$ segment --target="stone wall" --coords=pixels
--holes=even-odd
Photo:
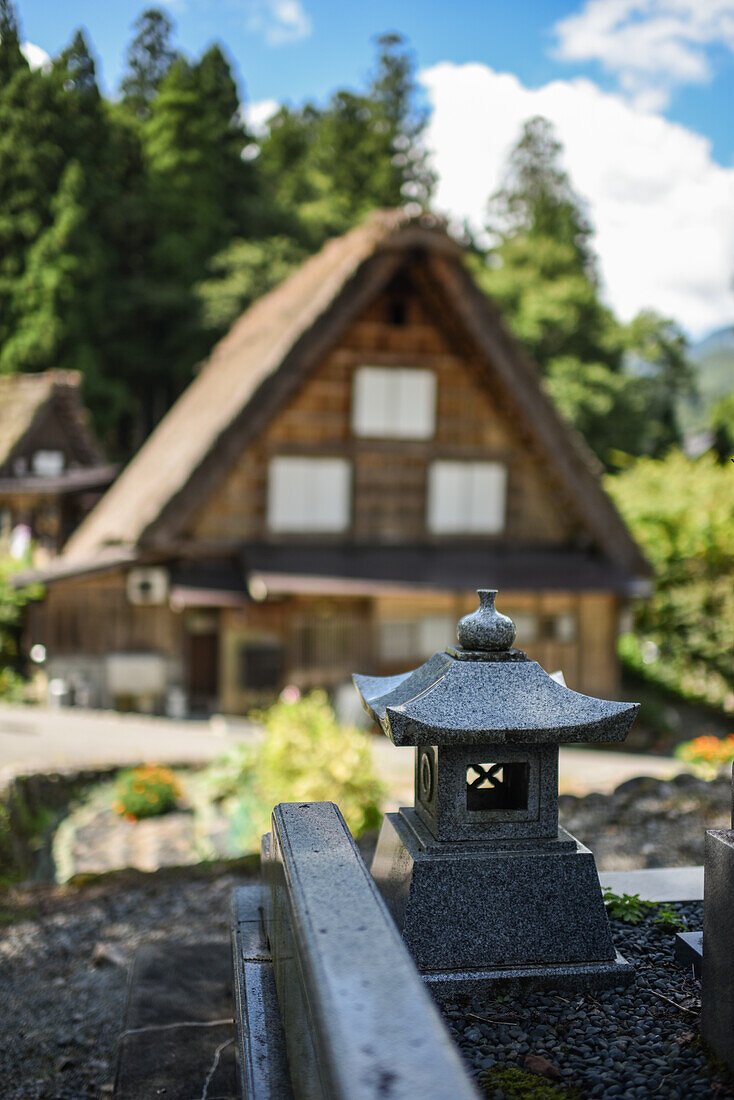
[[[81,771],[69,769],[45,773],[0,773],[0,887],[29,875],[37,859],[43,836],[77,793],[90,784],[109,778],[120,769],[116,766]]]

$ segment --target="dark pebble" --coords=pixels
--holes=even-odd
[[[582,1096],[602,1100],[655,1097],[678,1100],[716,1095],[717,1099],[734,1098],[734,1089],[709,1066],[697,1040],[697,1017],[679,1010],[656,994],[687,1004],[690,998],[700,999],[700,982],[673,964],[674,937],[662,935],[648,919],[636,927],[613,922],[612,929],[617,948],[635,965],[635,979],[629,986],[583,994],[563,990],[531,993],[499,1004],[492,999],[473,998],[469,1009],[452,1003],[443,1010],[450,1030],[462,1044],[464,1056],[475,1074],[493,1066],[522,1065],[526,1052],[544,1055],[559,1068],[566,1086],[577,1089]],[[693,903],[670,904],[691,929],[702,927],[702,904]],[[516,1018],[525,1025],[476,1026],[476,1022],[464,1016],[467,1011],[491,1019],[493,1014]],[[692,1032],[695,1038],[680,1045],[679,1036]],[[482,1041],[470,1041],[473,1033]]]

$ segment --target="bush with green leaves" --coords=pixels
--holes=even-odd
[[[706,703],[734,713],[734,466],[720,463],[712,452],[692,461],[675,449],[662,460],[645,459],[631,460],[624,471],[606,479],[606,486],[655,572],[654,589],[651,597],[638,605],[634,632],[622,637],[619,650],[626,664],[647,679],[692,700]]]
[[[169,768],[152,764],[146,764],[120,773],[115,784],[115,799],[112,809],[129,820],[137,820],[160,815],[175,809],[181,792],[179,783]]]
[[[261,834],[268,830],[272,807],[280,802],[332,801],[338,805],[354,836],[380,826],[383,789],[374,772],[368,736],[355,728],[339,725],[324,691],[314,691],[307,696],[289,701],[282,699],[266,710],[253,713],[252,717],[264,727],[265,737],[257,746],[238,746],[210,765],[204,778],[210,798],[220,801],[229,820],[233,839],[240,850],[256,850]]]
[[[21,674],[20,667],[22,660],[19,645],[23,610],[28,601],[39,597],[43,593],[40,584],[20,589],[14,587],[12,583],[13,574],[30,565],[30,557],[20,561],[11,558],[3,545],[0,549],[0,698],[8,702],[22,702],[25,697],[26,682]]]

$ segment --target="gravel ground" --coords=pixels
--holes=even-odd
[[[645,776],[623,782],[610,796],[594,793],[581,797],[562,795],[559,799],[560,823],[592,850],[599,870],[625,870],[654,867],[702,865],[704,861],[705,830],[713,828],[729,828],[731,823],[732,797],[731,777],[725,775],[711,782],[683,773],[669,781]]]
[[[637,970],[630,986],[584,994],[530,993],[519,998],[475,999],[468,1003],[443,1005],[447,1022],[473,1072],[479,1074],[489,1097],[500,1100],[506,1095],[501,1086],[502,1071],[510,1067],[523,1070],[526,1056],[538,1056],[546,1061],[535,1068],[557,1076],[559,1097],[566,1093],[581,1098],[627,1098],[676,1100],[734,1097],[734,1088],[708,1063],[699,1039],[700,982],[673,964],[674,936],[657,929],[650,917],[637,926],[612,922],[615,945]],[[703,903],[670,904],[691,929],[701,928]]]
[[[205,881],[191,872],[155,876],[129,875],[80,888],[45,888],[14,892],[8,897],[0,896],[0,1096],[5,1100],[78,1100],[111,1095],[117,1043],[122,1028],[128,966],[137,947],[143,943],[173,941],[184,944],[228,934],[231,889],[248,881],[245,875],[229,873]]]

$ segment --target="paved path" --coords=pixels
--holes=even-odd
[[[176,763],[203,763],[219,755],[234,743],[257,738],[257,727],[246,719],[216,716],[208,720],[178,720],[68,708],[53,710],[37,707],[0,705],[0,776],[16,770],[51,770],[57,767],[86,767],[109,764],[133,764],[145,761]],[[620,752],[562,747],[560,751],[560,790],[565,793],[583,794],[592,791],[608,792],[627,779],[641,775],[668,777],[682,770],[680,763],[669,758],[644,756]],[[373,750],[377,769],[388,786],[388,808],[412,802],[413,774],[413,750],[395,748],[383,737],[374,737]]]
[[[256,727],[245,719],[221,719],[180,721],[107,711],[94,711],[72,708],[53,710],[37,707],[0,705],[0,772],[16,769],[49,770],[55,767],[81,767],[110,764],[135,764],[145,761],[173,763],[194,763],[208,761],[236,742],[256,737]]]

